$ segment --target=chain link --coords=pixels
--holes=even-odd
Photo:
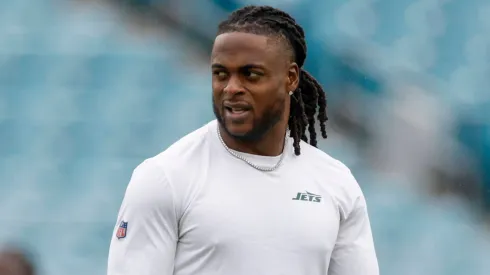
[[[222,137],[218,126],[217,129],[218,136],[222,144],[227,151],[233,156],[243,161],[252,167],[260,171],[269,172],[276,170],[282,163],[285,155],[284,150],[284,148],[287,148],[288,136],[286,133],[284,144],[283,151],[278,161],[274,166],[270,167],[266,167],[257,165],[253,163],[244,157],[236,153],[227,146]]]

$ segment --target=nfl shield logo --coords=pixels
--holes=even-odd
[[[118,239],[125,238],[127,233],[128,222],[121,221],[121,222],[117,231],[116,236]]]

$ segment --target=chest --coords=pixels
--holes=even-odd
[[[298,177],[293,174],[277,175],[260,173],[251,169],[247,174],[240,176],[234,173],[210,172],[202,182],[200,191],[187,210],[180,223],[180,241],[197,249],[212,249],[237,253],[241,250],[250,252],[263,248],[277,252],[284,251],[307,254],[326,255],[331,252],[336,241],[339,224],[339,211],[337,205],[326,189],[321,187],[327,184],[311,177]]]

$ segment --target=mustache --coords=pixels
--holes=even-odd
[[[232,108],[240,108],[248,110],[252,110],[254,106],[248,101],[244,99],[243,100],[243,96],[238,96],[234,95],[228,96],[223,96],[222,98],[218,98],[218,100],[213,94],[212,99],[213,106],[219,107],[219,109]]]

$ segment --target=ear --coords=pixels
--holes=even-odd
[[[288,72],[287,87],[287,91],[294,91],[298,88],[300,75],[300,69],[298,65],[294,62],[293,62],[289,64]]]

